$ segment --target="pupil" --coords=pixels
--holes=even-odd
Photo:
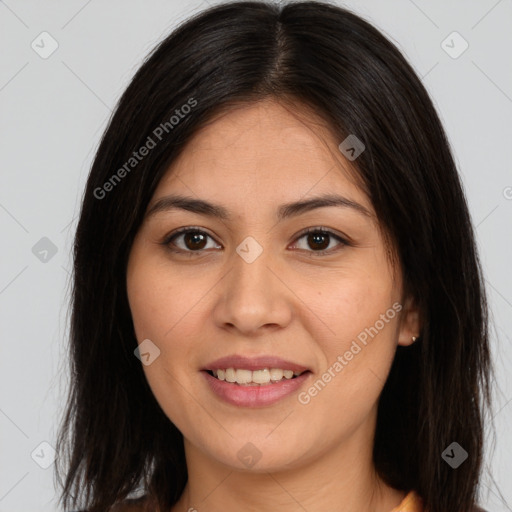
[[[191,249],[201,249],[204,247],[205,243],[205,238],[203,234],[196,232],[192,232],[194,233],[186,233],[185,236],[185,242],[188,248]],[[192,241],[192,246],[188,246],[190,241]],[[197,245],[197,241],[199,243],[203,242],[203,244],[201,245]]]
[[[316,248],[322,250],[324,250],[329,244],[327,240],[329,235],[316,233],[317,234],[311,234],[309,237],[309,241],[312,241],[313,244],[319,244],[322,246],[320,247],[313,247],[311,248]],[[321,242],[320,239],[324,239],[324,243]]]

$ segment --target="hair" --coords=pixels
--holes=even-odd
[[[251,1],[221,4],[198,13],[181,24],[150,53],[122,95],[98,147],[84,193],[74,244],[69,356],[71,382],[58,439],[56,473],[62,490],[60,501],[65,507],[83,505],[92,512],[104,511],[141,489],[164,511],[177,502],[188,480],[182,435],[163,412],[152,393],[139,360],[133,355],[137,345],[126,289],[126,268],[130,250],[156,186],[191,138],[221,112],[271,98],[298,111],[308,108],[324,120],[340,142],[354,133],[366,148],[352,164],[399,259],[404,293],[413,298],[420,312],[423,331],[412,346],[399,346],[380,398],[373,454],[375,469],[386,484],[403,491],[417,490],[427,510],[435,512],[466,512],[476,507],[483,452],[484,407],[491,406],[488,313],[483,276],[464,192],[444,129],[425,87],[399,50],[376,28],[349,10],[323,2],[310,1],[281,4]],[[455,440],[470,455],[456,470],[444,461],[441,454]],[[134,153],[151,140],[154,144],[144,158],[134,158]]]

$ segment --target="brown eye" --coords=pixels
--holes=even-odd
[[[213,240],[210,235],[198,229],[184,228],[170,235],[163,241],[163,245],[169,246],[170,249],[174,252],[189,253],[198,252],[198,253],[205,249],[212,248],[212,246],[208,247],[208,239]],[[213,248],[220,247],[213,245]]]
[[[199,229],[195,229],[188,227],[179,230],[166,237],[162,244],[169,247],[170,250],[177,253],[199,254],[207,249],[223,247],[215,245],[208,247],[208,239],[214,240],[209,234]],[[300,249],[310,253],[316,256],[320,256],[324,254],[334,252],[350,244],[345,239],[328,229],[310,228],[296,239],[298,241],[303,239],[307,242],[300,248],[300,243],[296,242],[296,246]],[[333,241],[338,241],[337,246],[329,247]]]
[[[308,252],[315,256],[321,255],[334,252],[348,245],[350,245],[348,241],[330,230],[323,228],[310,228],[297,237],[296,247],[300,249]],[[337,247],[335,243],[333,247],[330,243],[334,241],[338,242]],[[302,245],[298,242],[303,239],[306,241]]]
[[[307,238],[309,246],[314,249],[325,250],[329,245],[329,234],[321,233],[313,233],[307,235]]]
[[[188,232],[182,235],[183,239],[185,245],[188,249],[193,250],[203,249],[206,244],[206,236],[199,232]]]

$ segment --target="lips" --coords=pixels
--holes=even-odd
[[[201,372],[211,392],[222,401],[236,407],[267,407],[294,394],[312,378],[312,371],[304,365],[274,356],[267,356],[247,357],[239,355],[233,355],[218,359],[207,364]],[[264,369],[276,369],[293,371],[296,375],[292,378],[270,383],[258,385],[242,385],[217,379],[212,372],[229,368],[240,370],[249,370],[255,372]]]
[[[290,380],[285,379],[279,382],[265,385],[247,386],[242,386],[237,384],[219,380],[208,373],[208,371],[201,371],[208,387],[215,397],[223,402],[232,406],[248,408],[271,406],[276,403],[299,392],[300,388],[310,381],[312,373],[307,370],[300,375]]]
[[[260,370],[264,368],[278,368],[284,370],[289,370],[301,373],[307,371],[312,371],[307,367],[302,365],[276,356],[265,356],[249,357],[238,355],[232,355],[220,358],[207,364],[202,370],[209,371],[230,368],[252,370],[250,371]]]

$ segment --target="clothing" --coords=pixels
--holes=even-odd
[[[413,490],[411,490],[397,507],[393,508],[390,512],[424,512],[423,499]],[[476,505],[472,512],[486,512],[485,510],[477,506]]]
[[[400,504],[389,512],[423,512],[424,508],[423,507],[423,502],[421,497],[412,489],[404,498]]]

